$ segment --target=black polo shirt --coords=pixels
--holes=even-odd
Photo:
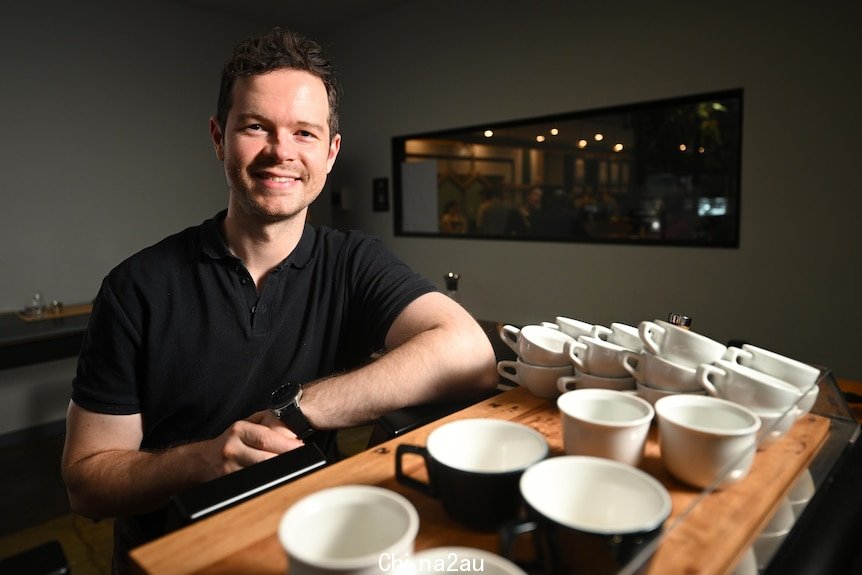
[[[266,407],[271,391],[285,381],[305,382],[359,365],[374,351],[381,349],[390,326],[401,311],[418,296],[435,290],[431,283],[410,270],[377,240],[358,232],[343,232],[306,225],[296,250],[269,274],[259,294],[243,262],[229,253],[220,231],[225,211],[212,219],[172,236],[122,262],[104,280],[94,306],[79,361],[72,397],[76,404],[93,411],[112,414],[142,413],[144,430],[142,449],[154,449],[215,437],[234,422]]]

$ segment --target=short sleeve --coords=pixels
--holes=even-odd
[[[85,335],[72,388],[72,400],[83,408],[96,412],[121,415],[141,412],[137,390],[138,375],[137,368],[141,342],[140,333],[125,310],[121,306],[107,278],[103,283],[97,296]]]

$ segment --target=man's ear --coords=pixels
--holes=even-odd
[[[336,133],[330,142],[328,156],[326,164],[326,174],[330,173],[335,162],[337,156],[340,149],[341,141],[341,135]]]
[[[210,117],[209,125],[211,137],[215,152],[217,157],[220,161],[224,161],[225,156],[224,151],[224,135],[218,122],[215,117]]]

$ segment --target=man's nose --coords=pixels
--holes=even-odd
[[[296,146],[291,134],[279,131],[274,133],[270,136],[269,147],[269,152],[272,157],[281,163],[293,160],[296,156]]]

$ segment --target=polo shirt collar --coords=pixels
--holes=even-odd
[[[201,248],[204,254],[214,260],[228,259],[233,261],[238,259],[230,251],[221,234],[221,224],[225,218],[227,213],[226,209],[216,214],[213,218],[206,220],[201,227]],[[275,268],[280,269],[288,265],[298,268],[304,268],[312,259],[315,240],[315,233],[314,228],[306,222],[299,243],[290,255]]]
[[[225,209],[216,214],[214,217],[204,221],[201,227],[201,248],[205,255],[215,260],[224,259],[237,259],[230,252],[226,244],[221,236],[220,227],[226,216],[227,210]]]

